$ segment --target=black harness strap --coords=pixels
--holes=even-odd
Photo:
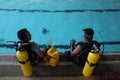
[[[19,61],[19,60],[17,61],[21,64],[25,64],[29,61],[29,57],[26,61]]]
[[[88,61],[88,58],[87,61],[88,65],[92,67],[98,64],[99,63],[92,63]]]

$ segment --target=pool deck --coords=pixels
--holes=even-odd
[[[99,80],[102,75],[102,78],[104,74],[107,75],[107,73],[111,73],[111,75],[115,75],[120,78],[120,53],[107,53],[103,55],[99,63],[96,67],[93,73],[93,75],[89,78],[85,78],[82,74],[82,68],[77,66],[74,64],[65,60],[63,57],[60,57],[60,62],[56,67],[52,67],[48,66],[43,62],[42,62],[38,65],[37,66],[33,66],[33,70],[34,74],[30,77],[24,77],[24,76],[21,71],[20,67],[16,59],[15,54],[1,54],[0,57],[0,80],[8,80],[12,79],[17,80],[52,80],[50,79],[55,80],[73,80],[71,79],[80,80]]]

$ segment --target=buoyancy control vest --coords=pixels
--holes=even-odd
[[[77,56],[74,62],[76,63],[74,64],[78,64],[76,65],[83,67],[84,66],[87,59],[88,53],[92,50],[93,46],[93,44],[97,45],[99,47],[100,46],[98,42],[96,41],[92,41],[88,43],[80,42],[79,41],[77,45],[80,45],[82,49],[82,50]]]
[[[32,65],[33,65],[37,64],[40,60],[41,59],[38,54],[34,51],[32,49],[32,44],[30,44],[22,46],[22,49],[25,49],[27,51],[29,58],[30,61]],[[16,51],[18,49],[16,45]],[[16,43],[23,43],[19,41],[19,42]]]

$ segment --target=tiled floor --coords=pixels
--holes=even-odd
[[[7,59],[11,62],[0,62],[0,80],[120,80],[120,67],[119,69],[120,65],[119,66],[120,62],[120,58],[118,54],[117,57],[105,56],[107,57],[105,59],[109,57],[109,60],[104,60],[108,62],[106,62],[102,61],[102,63],[100,63],[99,67],[95,68],[98,70],[94,73],[98,73],[98,72],[99,70],[102,72],[99,72],[100,74],[99,73],[96,77],[96,74],[89,78],[86,78],[79,73],[81,72],[79,68],[70,63],[65,63],[63,62],[59,64],[60,65],[54,68],[48,67],[44,64],[40,64],[39,66],[34,67],[34,69],[36,72],[36,74],[34,76],[30,77],[24,77],[19,66],[16,62],[16,59],[12,57],[15,57],[13,56],[9,57],[9,59]],[[6,55],[5,58],[1,57],[1,59],[6,59],[7,57]],[[5,60],[0,60],[0,61],[4,61]],[[112,61],[108,61],[110,60],[112,59]],[[111,73],[110,71],[111,69]],[[117,61],[116,59],[117,58]]]
[[[95,80],[95,77],[87,78],[80,76],[82,77],[77,76],[79,77],[0,77],[0,80]]]
[[[110,73],[111,74],[106,73],[105,75],[97,76],[92,76],[89,78],[87,78],[83,76],[79,76],[71,77],[73,76],[69,77],[26,77],[22,76],[18,77],[0,77],[0,80],[120,80],[120,75],[113,75]]]

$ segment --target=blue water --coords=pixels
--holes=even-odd
[[[120,41],[120,30],[119,32],[120,26],[120,0],[56,0],[16,0],[18,1],[12,0],[0,0],[0,44],[7,44],[6,41],[18,41],[17,36],[17,31],[22,28],[26,28],[30,31],[32,35],[32,40],[30,41],[34,41],[36,42],[40,45],[47,44],[48,39],[52,39],[53,41],[52,45],[69,45],[69,41],[74,38],[77,42],[83,40],[83,36],[82,29],[87,27],[91,27],[95,30],[95,34],[94,39],[100,42],[109,42]],[[120,52],[120,44],[112,44],[110,45],[105,45],[105,52]],[[14,52],[16,51],[12,48],[0,47],[0,52]],[[67,49],[62,49],[58,48],[59,51],[63,51]]]

